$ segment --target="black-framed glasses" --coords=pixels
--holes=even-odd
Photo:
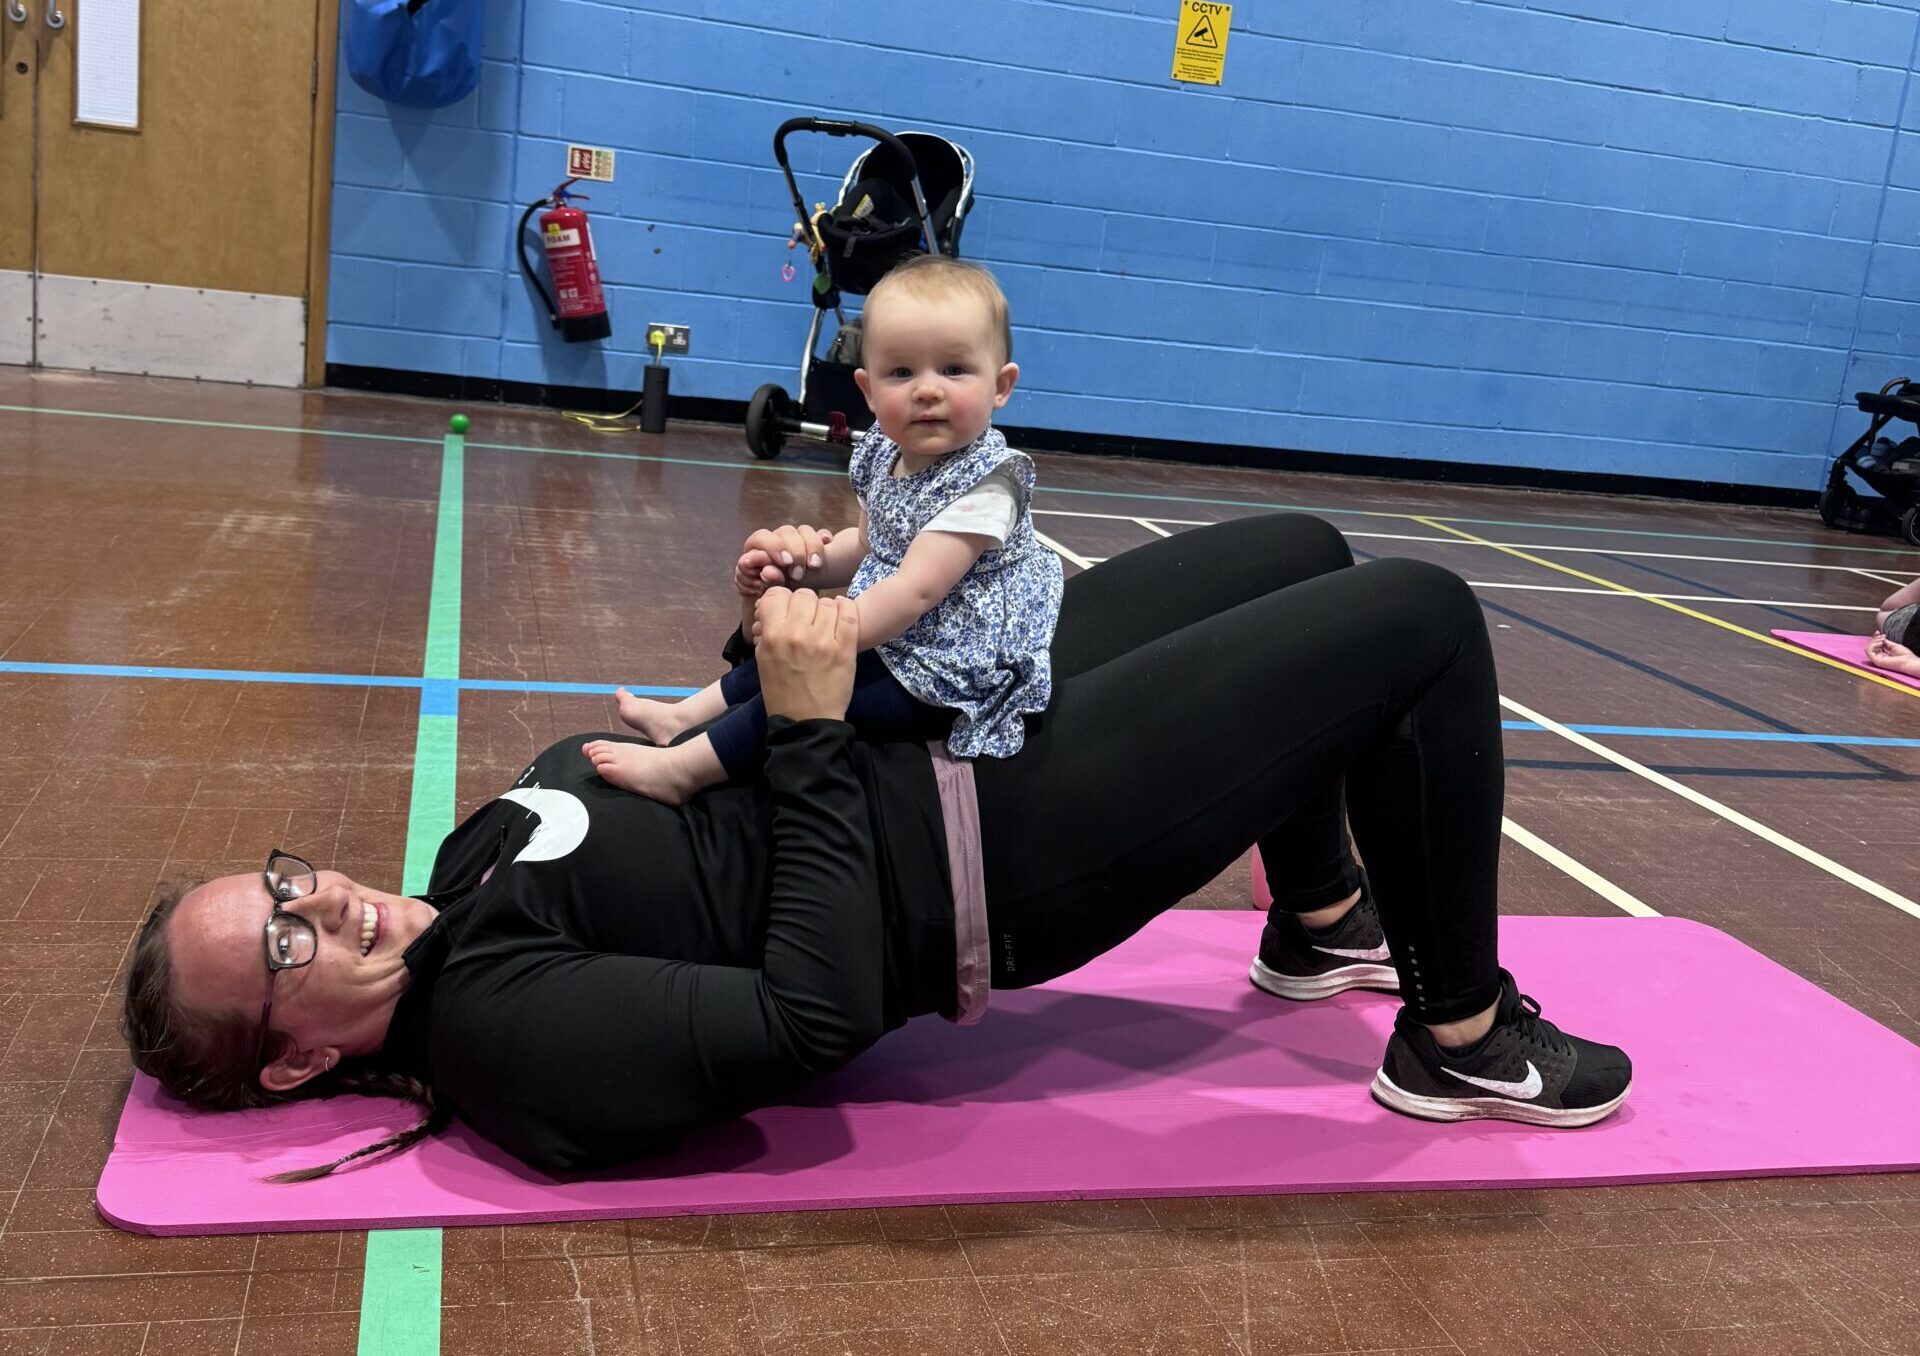
[[[308,919],[284,909],[286,905],[313,894],[317,888],[317,875],[311,863],[276,848],[269,856],[262,874],[273,907],[264,928],[264,948],[269,980],[260,1018],[255,1067],[260,1068],[265,1052],[277,973],[310,965],[317,954],[317,934]]]

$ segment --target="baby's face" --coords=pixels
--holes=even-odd
[[[1003,360],[1000,341],[986,303],[971,297],[922,297],[907,292],[884,295],[878,307],[869,306],[863,342],[863,365],[855,377],[882,431],[909,456],[925,460],[968,445],[988,427],[994,410],[1004,406],[1017,378],[1018,367]]]

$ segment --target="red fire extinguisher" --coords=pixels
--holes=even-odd
[[[611,325],[585,212],[571,203],[587,196],[567,192],[576,179],[567,179],[549,197],[530,204],[523,215],[516,236],[522,269],[546,303],[550,321],[568,343],[603,339],[611,335]],[[526,246],[526,227],[531,216],[543,207],[551,208],[539,217],[540,235],[554,289],[550,294],[531,265]]]

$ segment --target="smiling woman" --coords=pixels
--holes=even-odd
[[[222,1110],[269,1105],[340,1067],[335,1089],[411,1097],[427,1105],[429,1117],[415,1130],[362,1152],[399,1148],[430,1132],[439,1122],[427,1084],[408,1076],[355,1067],[352,1061],[379,1051],[408,977],[403,955],[437,914],[425,901],[369,890],[337,872],[317,872],[304,860],[275,849],[262,872],[212,880],[156,907],[136,941],[128,985],[126,1035],[142,1067],[188,1101]],[[244,1016],[253,998],[262,995],[257,1020]],[[306,1171],[275,1180],[299,1180],[319,1173]]]

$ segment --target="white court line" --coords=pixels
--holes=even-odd
[[[1551,865],[1627,913],[1637,917],[1660,917],[1659,913],[1629,893],[1511,820],[1503,817],[1502,830],[1507,837],[1531,851]]]
[[[1030,510],[1034,516],[1048,516],[1113,521],[1142,522],[1143,520],[1133,515],[1084,511],[1074,511],[1036,508]],[[1205,526],[1216,525],[1212,520],[1191,520],[1161,517],[1153,517],[1150,522],[1183,526]]]
[[[1816,852],[1720,802],[1655,771],[1502,695],[1499,702],[1503,708],[1705,809],[1769,843],[1913,917],[1920,918],[1919,904]]]
[[[1876,610],[1874,606],[1722,597],[1717,595],[1695,595],[1625,592],[1619,590],[1571,586],[1554,586],[1509,582],[1469,581],[1470,587],[1480,589],[1528,591],[1624,598],[1746,605],[1807,610],[1829,610],[1871,612]]]
[[[1091,568],[1096,562],[1078,554],[1036,529],[1034,535],[1039,542],[1065,559],[1083,569]]]
[[[1169,538],[1175,534],[1165,530],[1153,521],[1145,518],[1136,517],[1132,521],[1163,538]]]
[[[1863,569],[1853,568],[1852,572],[1881,583],[1888,584],[1897,589],[1904,586],[1908,581],[1902,578],[1889,578],[1881,574]]]
[[[1888,579],[1858,567],[1786,560],[1768,560],[1667,552],[1614,549],[1592,546],[1489,541],[1484,544],[1489,548],[1505,547],[1536,552],[1600,554],[1625,558],[1658,559],[1704,563],[1720,563],[1847,573],[1867,576],[1897,587],[1907,579]],[[1182,526],[1208,526],[1207,521],[1074,511],[1033,509],[1034,516],[1043,515],[1134,522],[1151,527],[1155,523]],[[1352,531],[1343,530],[1343,536],[1353,539],[1399,541],[1456,546],[1479,546],[1483,544],[1450,537],[1416,534]]]
[[[1864,572],[1855,567],[1795,561],[1753,559],[1665,552],[1624,550],[1554,544],[1538,544],[1488,541],[1484,545],[1537,552],[1549,552],[1598,554],[1616,557],[1746,565],[1859,574]],[[1411,534],[1344,532],[1345,537],[1366,539],[1415,542],[1457,546],[1477,546],[1482,544],[1455,538]]]
[[[1876,606],[1865,604],[1841,604],[1790,600],[1735,598],[1712,595],[1695,595],[1639,592],[1630,590],[1490,581],[1467,581],[1474,589],[1556,593],[1622,599],[1655,600],[1784,608],[1811,611],[1876,612]],[[1102,563],[1109,558],[1078,556],[1052,539],[1036,531],[1035,538],[1084,569]],[[1450,539],[1434,538],[1429,540],[1445,542]],[[1135,520],[1149,527],[1147,520]]]

